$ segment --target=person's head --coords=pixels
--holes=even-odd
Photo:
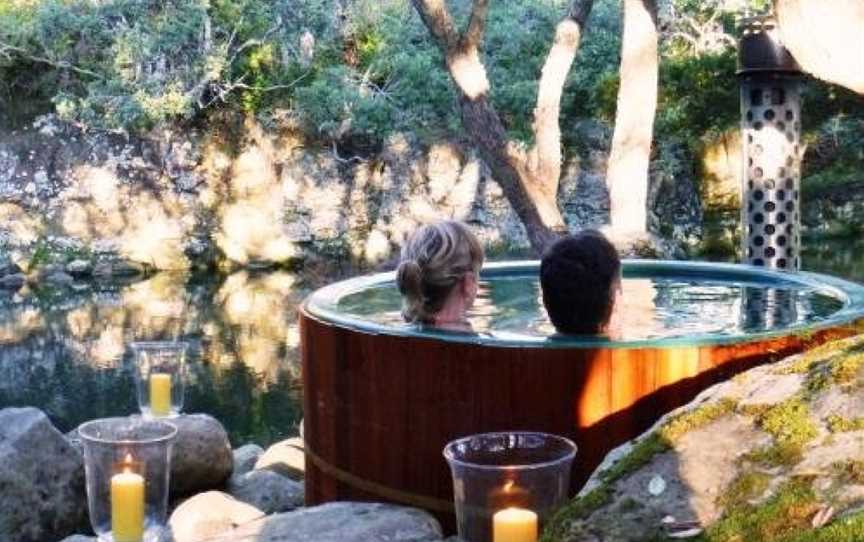
[[[620,286],[620,259],[614,247],[600,232],[593,230],[584,230],[576,234],[560,238],[545,251],[540,265],[540,280],[543,302],[550,319],[558,332],[568,334],[593,334],[603,332],[611,316],[617,291]]]
[[[477,290],[478,274],[483,262],[483,250],[477,238],[464,224],[454,221],[443,221],[423,226],[410,237],[402,249],[396,279],[399,290],[403,297],[403,316],[407,322],[434,323],[445,306],[467,308],[473,303]]]

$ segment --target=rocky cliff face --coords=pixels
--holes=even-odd
[[[44,116],[25,129],[0,133],[0,247],[20,263],[45,260],[61,263],[80,257],[131,260],[159,269],[183,269],[198,264],[240,266],[283,264],[315,254],[347,257],[372,264],[390,258],[416,225],[445,217],[468,221],[488,246],[506,249],[528,247],[523,228],[485,166],[466,147],[447,141],[424,146],[408,135],[392,136],[375,156],[345,157],[328,148],[315,148],[290,132],[265,130],[254,121],[156,133],[143,137],[84,132]],[[694,241],[701,234],[701,209],[690,160],[681,148],[661,147],[651,168],[651,229],[678,242]],[[566,162],[559,197],[566,221],[573,230],[608,223],[609,202],[604,179],[610,132],[604,125],[584,120],[580,125],[585,148]]]

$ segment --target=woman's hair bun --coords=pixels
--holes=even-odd
[[[419,264],[414,260],[405,260],[400,263],[397,269],[396,275],[396,279],[399,290],[402,295],[415,297],[422,295],[422,270]]]

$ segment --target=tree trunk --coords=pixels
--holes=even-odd
[[[518,151],[508,147],[505,130],[499,118],[484,95],[471,99],[463,95],[460,100],[462,123],[477,149],[482,159],[490,169],[493,177],[499,185],[525,228],[531,246],[539,253],[555,238],[557,232],[565,229],[564,222],[557,205],[557,190],[551,194],[537,189],[530,188],[546,185],[546,179],[540,180],[532,177],[516,156]]]
[[[524,226],[531,246],[539,253],[561,233],[566,232],[566,225],[557,204],[557,194],[562,161],[559,122],[561,93],[580,41],[582,30],[594,0],[573,0],[565,17],[557,27],[555,37],[542,72],[534,118],[535,145],[531,149],[509,140],[500,118],[489,100],[489,82],[479,52],[487,14],[489,0],[473,0],[471,14],[465,33],[458,32],[443,0],[412,0],[413,5],[445,56],[448,71],[457,89],[463,126]]]
[[[607,183],[610,194],[610,216],[612,229],[621,232],[645,232],[647,228],[648,171],[658,90],[658,37],[656,24],[657,8],[655,0],[624,0],[624,23],[619,88],[612,146],[607,171]]]
[[[844,86],[860,94],[864,94],[864,2],[860,0],[775,0],[774,4],[781,40],[804,70],[821,79]]]

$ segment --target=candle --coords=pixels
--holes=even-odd
[[[529,510],[514,507],[510,507],[495,513],[493,517],[493,542],[536,542],[538,537],[537,522],[537,514]]]
[[[111,521],[113,538],[115,542],[139,542],[143,539],[144,523],[144,478],[140,475],[130,471],[128,467],[122,472],[111,477]]]
[[[150,407],[151,411],[154,416],[169,416],[171,407],[171,375],[167,373],[152,373],[149,380],[150,392]]]

